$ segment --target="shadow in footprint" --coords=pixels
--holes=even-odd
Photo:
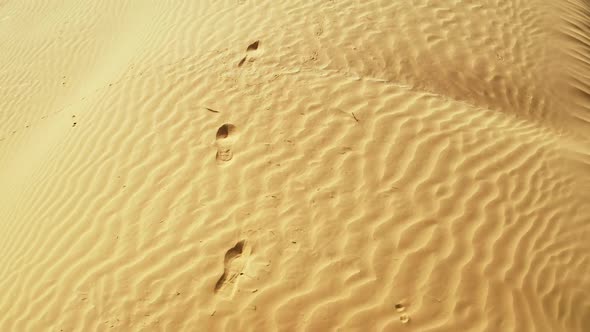
[[[217,147],[216,160],[221,162],[225,162],[229,161],[233,158],[233,154],[232,147],[234,139],[236,128],[233,124],[224,124],[218,128],[216,135],[216,143]]]
[[[247,58],[245,55],[244,59],[243,57],[238,64],[238,67],[241,67],[245,62]]]
[[[248,46],[247,48],[247,52],[257,50],[259,45],[259,41],[258,40]]]
[[[222,292],[227,293],[227,292],[231,293],[226,295],[233,294],[234,285],[238,277],[240,276],[245,264],[245,258],[249,253],[249,249],[246,244],[245,240],[241,240],[225,253],[224,262],[224,269],[223,273],[216,283],[214,289],[214,293]]]

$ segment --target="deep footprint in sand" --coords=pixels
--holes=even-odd
[[[233,152],[232,147],[235,140],[236,134],[235,136],[236,127],[232,124],[224,124],[217,130],[216,137],[216,145],[217,147],[216,160],[220,162],[226,162],[230,161],[233,157]]]
[[[233,295],[238,277],[242,274],[247,258],[252,250],[249,247],[244,240],[238,242],[230,249],[226,253],[224,259],[224,269],[223,273],[216,283],[214,290],[215,293],[219,293],[229,297]]]

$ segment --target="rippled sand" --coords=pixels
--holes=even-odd
[[[590,5],[584,0],[422,0],[162,1],[0,0],[0,331],[565,331],[590,332]]]

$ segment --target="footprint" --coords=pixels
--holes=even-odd
[[[223,294],[227,296],[232,296],[235,290],[235,285],[239,276],[243,274],[242,271],[245,265],[247,256],[249,256],[251,249],[247,244],[245,240],[241,240],[225,253],[224,262],[224,269],[223,273],[216,283],[214,288],[214,292]]]
[[[220,162],[225,162],[230,161],[233,157],[232,145],[235,139],[235,135],[236,127],[232,124],[224,124],[217,130],[216,137],[216,145],[217,147],[216,160]]]
[[[247,48],[247,52],[257,50],[259,45],[259,40],[256,41],[248,46]]]
[[[261,41],[258,40],[247,46],[246,52],[252,52],[257,50]],[[246,55],[239,61],[238,66],[239,67],[240,67],[245,63],[247,59],[247,55]],[[252,59],[249,61],[253,61]]]
[[[403,315],[400,315],[400,322],[403,324],[407,324],[409,323],[411,319],[409,315],[405,314],[401,314]]]

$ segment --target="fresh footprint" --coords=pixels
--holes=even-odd
[[[235,135],[236,127],[231,124],[224,124],[217,130],[216,137],[216,145],[217,147],[216,160],[220,162],[226,162],[230,161],[233,157],[233,152],[232,147],[235,139]]]
[[[247,257],[250,255],[251,249],[244,240],[238,242],[230,249],[226,253],[224,259],[224,269],[223,273],[217,282],[214,288],[214,292],[222,294],[230,298],[234,293],[235,289],[235,285],[239,276],[241,275],[245,265]]]

